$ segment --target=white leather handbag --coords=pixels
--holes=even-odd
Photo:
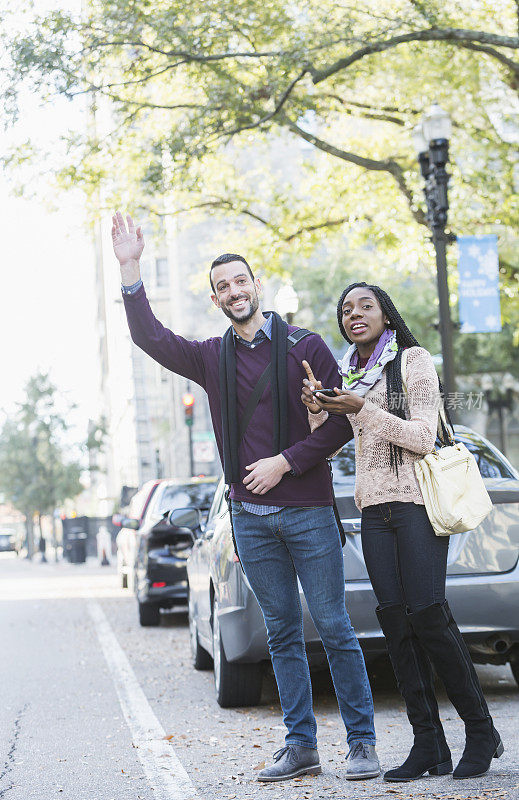
[[[436,535],[443,536],[466,532],[474,529],[487,517],[492,508],[492,503],[485,486],[474,457],[462,443],[456,442],[447,422],[443,404],[439,407],[438,435],[442,445],[414,463],[415,471],[422,494],[428,516]],[[407,350],[403,350],[401,366],[403,388],[407,395],[406,369]]]

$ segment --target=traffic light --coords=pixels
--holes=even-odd
[[[184,417],[186,425],[191,426],[193,425],[193,416],[195,400],[194,396],[190,392],[186,392],[182,397],[182,401],[184,408]]]

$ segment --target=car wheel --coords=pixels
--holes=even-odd
[[[190,642],[192,658],[192,662],[194,669],[199,671],[206,670],[210,670],[213,666],[213,660],[210,655],[199,643],[194,606],[188,589],[188,612],[189,628]]]
[[[260,701],[262,685],[262,671],[261,664],[228,662],[226,658],[221,637],[218,614],[218,602],[215,597],[213,611],[213,652],[214,674],[217,702],[221,707],[226,708],[257,705]]]
[[[139,617],[140,625],[144,627],[157,626],[160,624],[160,608],[157,604],[147,603],[139,603]]]
[[[511,669],[515,680],[519,687],[519,659],[512,659],[510,662]]]

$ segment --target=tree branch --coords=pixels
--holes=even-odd
[[[343,150],[332,145],[305,131],[295,123],[285,116],[284,120],[287,127],[299,136],[319,149],[329,154],[354,164],[365,169],[379,171],[388,171],[389,160],[381,161],[362,156]]]
[[[101,90],[99,90],[99,93],[117,103],[129,106],[137,106],[137,111],[146,109],[157,110],[190,110],[201,109],[215,111],[221,111],[225,108],[222,106],[211,106],[193,103],[194,104],[175,104],[171,105],[132,100]]]
[[[207,62],[238,58],[247,58],[258,59],[272,57],[286,56],[288,53],[281,51],[232,51],[214,54],[199,54],[183,50],[165,50],[148,44],[140,40],[135,41],[129,40],[110,40],[106,41],[98,41],[86,46],[80,51],[80,55],[84,54],[90,51],[95,51],[100,48],[111,47],[126,47],[143,48],[150,52],[170,58],[179,58],[191,62],[205,63]]]
[[[390,38],[384,41],[376,41],[357,50],[349,55],[322,69],[316,69],[308,65],[308,70],[315,85],[325,80],[335,74],[347,68],[364,57],[396,47],[401,44],[419,41],[444,41],[461,46],[467,43],[476,43],[490,45],[496,47],[504,47],[517,50],[519,46],[519,37],[510,37],[487,33],[483,31],[473,31],[462,29],[449,28],[443,29],[431,28],[427,30],[415,31]]]
[[[280,240],[289,243],[306,233],[309,233],[328,228],[338,227],[349,221],[350,216],[325,220],[313,224],[300,227],[288,235],[281,235],[279,226],[252,211],[245,207],[237,207],[235,203],[225,198],[214,198],[216,199],[206,201],[173,211],[155,212],[159,216],[177,216],[183,213],[188,213],[192,211],[210,208],[218,208],[231,210],[237,214],[246,216],[275,232]]]
[[[407,113],[413,115],[420,115],[423,110],[409,109],[404,110],[402,107],[392,106],[374,106],[347,99],[342,101],[346,103],[346,104],[360,109],[364,109],[378,113],[382,113],[382,112],[391,114],[398,113]]]
[[[230,131],[225,131],[217,136],[216,140],[223,138],[230,138],[235,135],[244,131],[258,128],[279,114],[291,93],[299,81],[304,77],[307,72],[306,67],[289,85],[280,98],[273,111],[265,115],[255,122],[253,123],[238,126]]]
[[[349,221],[350,217],[342,217],[342,218],[327,220],[320,223],[312,224],[314,225],[303,226],[288,236],[284,237],[284,241],[288,243],[304,234],[304,233],[313,232],[323,229],[339,226]]]
[[[70,92],[67,96],[73,97],[91,93],[92,92],[105,92],[106,90],[118,87],[123,87],[142,84],[181,65],[184,62],[177,62],[166,66],[155,72],[138,79],[118,82],[107,84],[104,86],[98,86],[92,83],[88,88],[75,92]]]
[[[272,223],[254,212],[246,208],[237,208],[233,202],[224,198],[217,197],[213,200],[209,200],[173,211],[156,212],[158,216],[177,216],[183,213],[188,213],[192,211],[210,208],[225,208],[233,211],[236,213],[245,215],[251,218],[269,228],[275,228]]]
[[[338,95],[333,93],[327,93],[316,96],[335,100],[340,104],[345,112],[350,115],[356,114],[364,118],[388,122],[402,126],[407,125],[404,120],[391,114],[386,113],[368,105],[356,102],[346,100]],[[399,111],[396,107],[393,111]]]
[[[324,152],[368,170],[387,172],[393,176],[400,190],[406,199],[412,214],[416,222],[421,225],[427,226],[426,217],[421,208],[416,207],[414,197],[406,181],[402,167],[394,159],[378,160],[365,157],[340,149],[305,131],[285,116],[284,121],[287,127],[294,133]]]
[[[516,79],[519,80],[519,62],[515,62],[493,48],[486,45],[482,45],[473,43],[466,43],[462,45],[463,49],[467,49],[487,54],[501,63],[511,71]],[[518,88],[517,83],[514,88]]]

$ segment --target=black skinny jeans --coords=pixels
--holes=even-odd
[[[388,503],[368,506],[362,510],[361,537],[365,563],[380,608],[403,604],[413,613],[434,604],[444,602],[449,538],[435,535],[424,506],[409,502],[392,501]]]

